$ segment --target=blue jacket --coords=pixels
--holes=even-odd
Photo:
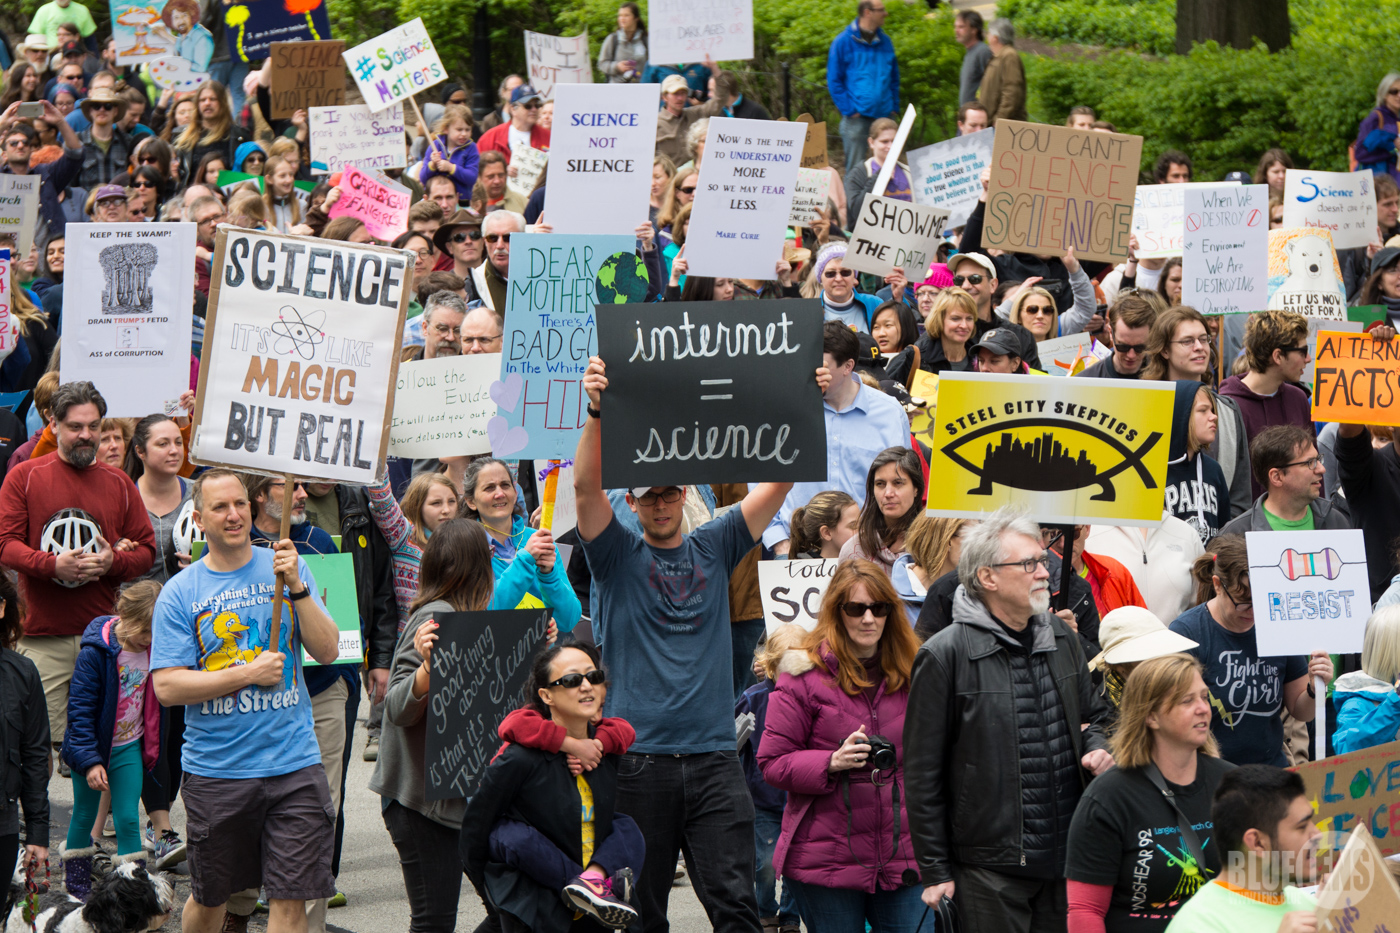
[[[110,762],[118,696],[118,658],[121,648],[115,633],[116,616],[102,616],[90,622],[81,639],[80,651],[69,687],[66,730],[61,753],[63,759],[75,773],[84,774],[95,765],[107,766]],[[154,689],[148,677],[144,690],[143,705],[144,734],[141,740],[143,765],[148,776],[154,767],[164,738],[169,716],[156,698]]]
[[[899,109],[899,70],[891,38],[880,29],[871,42],[862,38],[857,19],[836,37],[829,50],[827,73],[828,91],[842,116],[860,115],[876,118],[889,116]]]
[[[1333,740],[1335,751],[1339,754],[1362,750],[1395,741],[1400,733],[1400,695],[1393,686],[1370,676],[1360,670],[1342,675],[1335,683],[1333,698],[1337,711],[1337,720]]]
[[[429,146],[425,152],[418,179],[425,187],[429,178],[436,173],[430,170],[429,163],[432,158],[441,157],[441,153],[448,153],[447,159],[453,166],[451,177],[457,189],[459,200],[464,203],[469,201],[478,176],[479,166],[479,155],[477,146],[473,141],[450,153],[446,134],[436,137],[436,146]]]
[[[526,525],[523,517],[517,514],[513,518],[510,544],[503,544],[488,534],[492,555],[492,566],[496,584],[493,609],[498,601],[501,608],[515,608],[529,596],[554,610],[554,620],[561,633],[572,631],[581,618],[581,604],[568,578],[557,548],[554,566],[548,573],[542,573],[525,546],[537,529]]]
[[[740,750],[740,758],[745,777],[755,808],[781,812],[786,806],[786,792],[773,787],[766,782],[756,759],[756,752],[764,734],[768,701],[775,684],[773,680],[766,679],[745,690],[735,704],[735,716],[752,711],[755,717],[754,730],[749,740]]]
[[[1353,148],[1353,155],[1359,167],[1369,169],[1375,173],[1385,172],[1395,175],[1397,168],[1396,140],[1400,132],[1400,125],[1395,116],[1382,106],[1371,111],[1361,122]]]

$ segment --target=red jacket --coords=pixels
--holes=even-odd
[[[1128,605],[1146,608],[1145,600],[1135,583],[1130,572],[1122,563],[1111,557],[1091,554],[1085,550],[1082,556],[1088,571],[1087,576],[1101,620],[1112,609]]]
[[[8,472],[0,489],[0,565],[17,571],[27,608],[25,634],[79,636],[94,618],[112,613],[118,586],[149,571],[155,559],[155,539],[147,512],[135,483],[125,473],[99,462],[85,469],[74,468],[54,453],[23,462]],[[107,543],[114,545],[124,537],[135,543],[134,550],[114,553],[108,575],[78,587],[66,587],[54,581],[56,555],[38,549],[45,527],[57,512],[69,508],[81,509],[94,519]]]
[[[511,157],[509,138],[510,123],[504,123],[485,132],[477,142],[478,152],[497,151],[505,157],[508,164]],[[551,131],[536,124],[530,131],[530,147],[547,151],[550,147]]]

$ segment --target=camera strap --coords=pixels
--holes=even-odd
[[[1177,803],[1175,797],[1155,763],[1150,761],[1142,770],[1150,782],[1158,789],[1177,815],[1178,826],[1183,842],[1196,865],[1198,873],[1202,880],[1206,878],[1207,869],[1201,845],[1190,820]]]
[[[900,793],[897,775],[892,773],[890,783],[892,804],[893,838],[891,859],[897,859],[901,829],[900,812]],[[849,772],[842,771],[839,778],[841,786],[844,806],[847,812],[847,845],[852,857],[862,868],[869,868],[855,854],[850,840],[853,827],[853,818],[850,801],[850,789]],[[871,784],[875,787],[877,798],[879,789],[882,785],[873,779],[881,772],[873,771]]]

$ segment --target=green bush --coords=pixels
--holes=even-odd
[[[1003,0],[998,5],[998,15],[1012,19],[1019,34],[1055,41],[1133,49],[1156,54],[1169,54],[1175,49],[1175,0]]]

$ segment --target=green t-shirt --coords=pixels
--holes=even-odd
[[[57,29],[59,25],[70,22],[77,26],[81,35],[87,37],[96,32],[96,25],[89,10],[80,3],[75,0],[66,7],[61,7],[55,2],[46,3],[37,10],[28,30],[29,34],[45,34],[55,50],[57,46]]]
[[[1285,914],[1294,911],[1313,911],[1317,905],[1314,898],[1295,887],[1285,887],[1283,902],[1276,904],[1268,904],[1234,892],[1217,880],[1203,886],[1180,908],[1165,933],[1244,933],[1248,931],[1276,931]]]
[[[1311,506],[1306,509],[1304,517],[1297,521],[1286,521],[1273,514],[1261,503],[1260,507],[1263,511],[1265,518],[1273,531],[1307,531],[1315,529],[1314,517]]]

